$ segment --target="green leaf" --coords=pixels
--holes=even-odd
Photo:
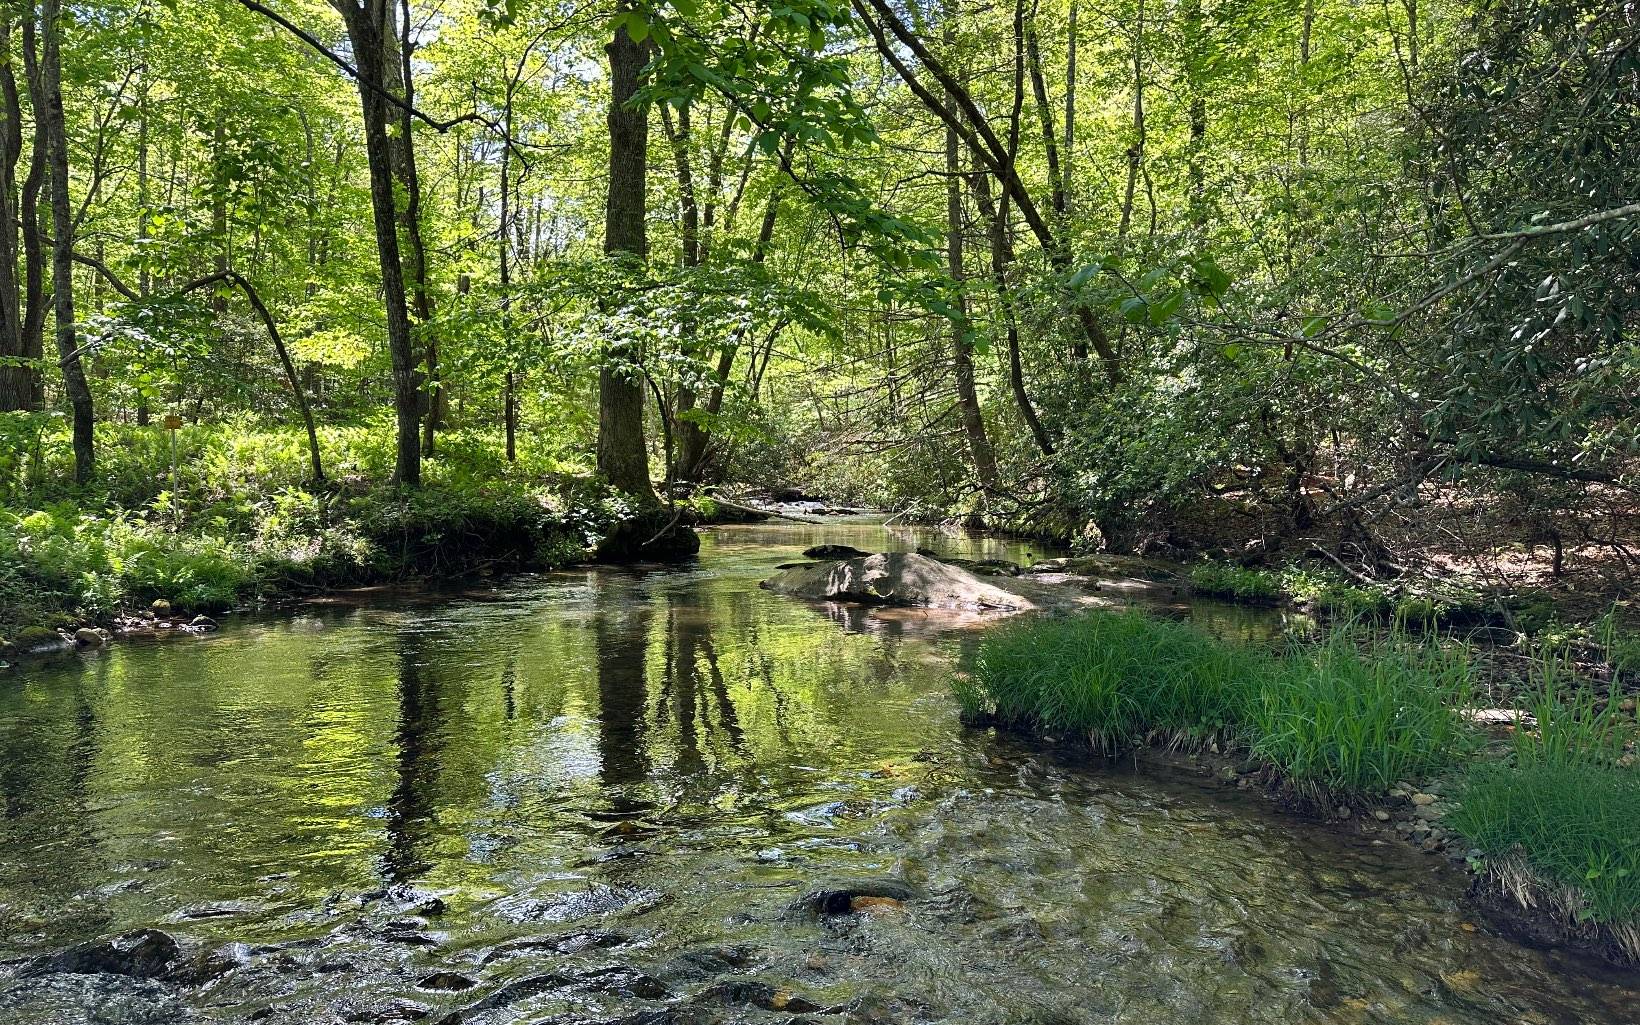
[[[1230,276],[1210,257],[1204,255],[1194,259],[1189,263],[1194,274],[1193,286],[1217,299],[1223,297],[1228,291],[1232,282]]]
[[[1182,290],[1175,290],[1157,302],[1150,305],[1149,318],[1154,325],[1160,325],[1174,317],[1185,301],[1186,293]]]
[[[1327,317],[1312,316],[1305,319],[1301,326],[1300,333],[1301,337],[1308,339],[1316,337],[1326,330],[1329,322]]]

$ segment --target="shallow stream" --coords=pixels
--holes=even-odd
[[[0,676],[0,1022],[627,1022],[1136,1023],[1334,1022],[1627,1025],[1640,1017],[1640,978],[1509,941],[1463,902],[1464,878],[1440,859],[1279,815],[1256,798],[1189,777],[1098,766],[1026,742],[962,728],[945,685],[980,637],[971,621],[804,604],[757,588],[774,566],[819,541],[1029,560],[1032,546],[854,523],[722,527],[707,533],[698,565],[668,570],[583,569],[515,579],[455,595],[370,595],[161,644],[133,643]],[[152,969],[89,972],[85,944],[149,927],[179,941]]]

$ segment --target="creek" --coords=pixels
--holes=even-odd
[[[1259,798],[1189,774],[1094,763],[1069,751],[961,726],[947,681],[972,655],[984,626],[938,614],[811,605],[758,589],[776,565],[819,542],[1031,561],[1040,547],[853,520],[712,528],[695,565],[663,569],[585,568],[514,578],[462,592],[346,595],[278,617],[243,617],[213,636],[117,645],[0,677],[0,1022],[625,1022],[947,1022],[968,1025],[1268,1022],[1628,1025],[1640,1006],[1638,977],[1504,937],[1464,901],[1465,876],[1441,858],[1280,814]],[[89,963],[88,944],[146,928],[177,940],[159,965]],[[1216,630],[1258,632],[1270,622],[1206,604],[1195,613]]]

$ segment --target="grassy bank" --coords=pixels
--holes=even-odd
[[[0,642],[24,648],[53,638],[50,631],[85,624],[110,625],[118,616],[164,598],[179,612],[214,612],[263,597],[411,578],[437,578],[577,562],[627,510],[621,500],[591,480],[585,466],[544,457],[508,463],[497,438],[469,432],[448,432],[426,464],[424,488],[411,494],[391,485],[387,431],[370,427],[332,428],[320,432],[328,480],[319,486],[308,480],[305,439],[293,431],[239,424],[179,430],[174,482],[169,439],[157,428],[106,426],[100,431],[97,476],[86,485],[73,485],[65,439],[44,418],[7,415],[0,424],[9,445],[0,456]]]
[[[1338,627],[1320,642],[1271,651],[1221,642],[1188,625],[1126,611],[1011,623],[986,636],[971,672],[954,685],[966,717],[1027,731],[1084,737],[1106,754],[1146,744],[1206,746],[1239,752],[1287,789],[1322,803],[1382,804],[1391,794],[1441,781],[1456,805],[1446,822],[1470,847],[1472,866],[1529,908],[1545,909],[1569,930],[1598,938],[1630,959],[1640,960],[1640,773],[1635,768],[1634,702],[1575,677],[1563,655],[1549,650],[1534,663],[1525,692],[1533,695],[1503,749],[1488,740],[1462,712],[1485,692],[1479,672],[1462,647]]]

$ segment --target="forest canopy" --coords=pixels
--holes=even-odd
[[[1636,568],[1635,463],[1640,451],[1640,12],[1614,0],[1175,0],[648,2],[298,0],[12,0],[0,15],[0,501],[25,509],[60,500],[156,515],[172,502],[163,427],[183,422],[193,463],[236,459],[234,438],[284,436],[285,469],[254,478],[264,518],[279,496],[353,482],[409,489],[459,463],[498,481],[599,480],[639,508],[729,483],[785,486],[927,518],[952,517],[1113,550],[1254,552],[1312,545],[1353,576],[1528,562],[1555,576],[1569,563],[1627,575]]]

